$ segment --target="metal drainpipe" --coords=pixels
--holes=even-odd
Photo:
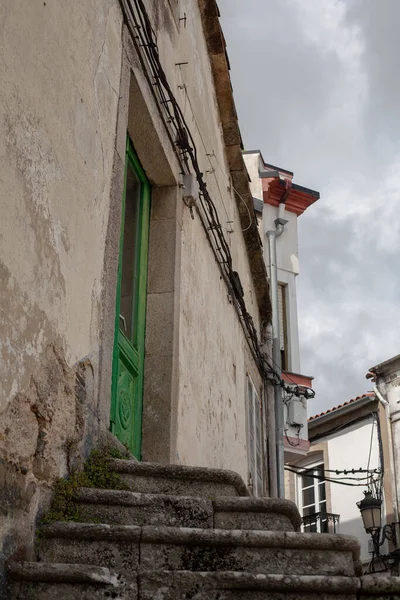
[[[268,433],[266,447],[266,455],[267,453],[265,464],[268,465],[268,480],[269,486],[268,491],[270,497],[277,497],[278,493],[277,488],[277,473],[276,469],[277,465],[276,456],[276,432],[275,409],[274,387],[271,391],[270,385],[264,385],[264,392],[266,412],[266,424]],[[273,345],[272,323],[267,323],[264,346],[263,348],[266,355],[271,357]]]
[[[279,311],[278,282],[278,272],[276,246],[276,239],[284,232],[284,227],[287,222],[283,217],[285,208],[285,202],[291,187],[291,181],[286,179],[286,188],[279,205],[278,217],[275,221],[275,230],[266,231],[266,235],[268,239],[269,250],[270,284],[271,294],[273,337],[273,352],[274,368],[278,372],[280,379],[282,374],[281,363],[280,340]],[[276,451],[277,493],[279,498],[285,498],[284,470],[283,423],[284,419],[282,395],[282,388],[279,384],[274,387],[275,407]]]

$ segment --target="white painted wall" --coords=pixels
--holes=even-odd
[[[297,216],[295,213],[285,210],[283,218],[289,222],[285,225],[283,234],[277,240],[277,258],[279,271],[287,271],[296,275],[299,275],[298,248],[298,241]],[[268,230],[274,230],[275,226],[274,222],[278,215],[278,208],[264,203],[263,216],[263,220],[264,236]]]
[[[285,284],[286,302],[286,314],[288,346],[287,350],[288,358],[288,370],[294,373],[301,373],[300,358],[298,320],[296,284],[296,277],[299,272],[297,215],[286,210],[283,217],[288,221],[281,236],[276,239],[277,249],[278,283]],[[292,427],[289,423],[287,406],[284,407],[284,434],[292,439],[289,450],[293,455],[297,454],[304,455],[304,449],[300,444],[300,440],[307,440],[307,402],[297,404],[302,414],[301,422],[303,426],[300,430],[296,427]],[[262,181],[259,175],[259,168],[262,161],[259,151],[252,153],[244,154],[244,159],[251,181],[251,188],[253,196],[263,200]],[[270,277],[269,260],[269,248],[266,233],[270,230],[275,230],[275,221],[278,216],[278,208],[265,203],[263,207],[261,232],[264,251],[264,260]],[[286,456],[289,451],[285,448]]]
[[[243,155],[247,170],[249,174],[250,180],[250,184],[253,197],[263,201],[263,196],[262,181],[259,176],[259,171],[261,163],[261,157],[259,152],[252,153],[246,153]]]
[[[278,281],[287,285],[286,291],[287,311],[289,361],[289,370],[296,373],[300,373],[300,362],[297,306],[296,283],[295,279],[299,272],[297,216],[293,212],[285,211],[284,217],[288,222],[285,226],[283,234],[277,240]],[[251,181],[250,185],[253,197],[263,200],[262,180],[259,176],[259,167],[261,158],[259,152],[244,154],[244,159]],[[262,219],[262,241],[264,249],[264,259],[269,274],[269,252],[266,231],[275,229],[274,221],[278,216],[278,208],[264,203]]]
[[[368,461],[372,426],[372,416],[367,421],[363,421],[322,440],[317,442],[328,441],[328,452],[329,470],[344,470],[361,468],[366,469],[368,465]],[[359,509],[356,504],[363,498],[363,491],[367,488],[346,486],[331,482],[330,486],[331,494],[331,512],[340,515],[339,533],[353,535],[360,541],[361,549],[361,559],[364,563],[371,559],[368,550],[368,541],[371,537],[365,533]],[[369,468],[373,469],[379,467],[379,453],[377,429],[375,424],[372,440],[372,447]]]

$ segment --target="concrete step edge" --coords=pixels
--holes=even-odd
[[[216,512],[259,513],[266,513],[272,516],[281,515],[289,519],[296,531],[301,526],[301,517],[295,504],[290,501],[277,499],[244,497],[218,497],[212,500],[203,497],[137,492],[126,490],[113,490],[83,487],[78,489],[73,500],[77,503],[96,504],[105,504],[109,506],[126,507],[163,505],[165,502],[171,505],[190,504],[209,505]]]
[[[108,541],[118,540],[139,541],[142,534],[142,527],[133,525],[117,525],[90,523],[68,522],[63,522],[59,521],[51,524],[42,526],[41,531],[42,538],[58,538],[84,540],[110,540]]]
[[[112,459],[109,463],[111,469],[119,473],[136,475],[142,477],[149,477],[169,479],[174,479],[191,482],[196,482],[219,483],[231,485],[235,487],[240,496],[250,496],[249,491],[242,478],[234,471],[201,467],[194,467],[182,465],[138,462],[129,460],[119,459]]]
[[[74,498],[74,502],[93,504],[104,504],[117,506],[127,506],[131,507],[138,506],[160,504],[166,503],[177,504],[184,502],[193,504],[197,502],[202,505],[207,504],[211,507],[212,501],[205,498],[191,496],[185,496],[181,495],[177,496],[169,494],[157,494],[141,492],[135,492],[127,490],[112,490],[93,488],[79,488],[76,493]]]
[[[238,546],[255,547],[273,547],[285,549],[328,550],[351,552],[355,561],[360,557],[359,541],[353,536],[334,534],[307,533],[253,530],[231,530],[217,529],[211,530],[179,527],[143,526],[142,531],[141,541],[145,543],[155,543],[176,544]]]
[[[297,507],[292,501],[274,498],[236,497],[218,497],[212,500],[214,512],[251,512],[277,514],[288,517],[297,532],[300,528],[302,521],[300,514]]]
[[[213,572],[169,571],[144,571],[139,574],[139,580],[151,580],[160,581],[163,585],[174,584],[180,581],[187,584],[197,583],[207,588],[226,590],[232,589],[280,591],[327,593],[333,594],[356,593],[360,587],[360,581],[357,577],[309,575],[254,574],[246,572],[225,571]]]
[[[359,544],[357,539],[351,536],[335,534],[330,534],[244,530],[205,529],[181,527],[117,525],[70,522],[57,522],[42,527],[41,532],[43,537],[52,538],[122,540],[139,541],[143,543],[152,543],[178,545],[182,544],[191,545],[205,545],[259,547],[272,547],[284,549],[323,550],[332,550],[340,552],[351,552],[355,561],[359,559]]]
[[[21,581],[53,583],[73,583],[118,586],[118,575],[109,570],[108,568],[91,565],[64,563],[31,562],[27,561],[16,562],[12,561],[7,565],[8,571],[12,579]]]

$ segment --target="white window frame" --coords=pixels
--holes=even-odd
[[[246,388],[247,402],[247,418],[248,440],[247,448],[248,450],[249,476],[249,484],[252,488],[254,496],[264,496],[263,457],[263,420],[262,409],[259,395],[253,382],[249,375],[247,375],[247,384]]]
[[[314,505],[315,510],[308,514],[322,513],[321,508],[325,507],[325,512],[326,514],[327,501],[326,494],[327,496],[327,491],[325,479],[322,480],[314,478],[312,486],[303,487],[302,483],[302,479],[305,474],[304,472],[298,475],[297,482],[298,506],[301,517],[309,515],[304,515],[304,511]],[[309,504],[304,505],[303,500],[303,490],[311,488],[314,490],[314,502]],[[304,465],[303,468],[307,471],[313,471],[313,475],[316,475],[315,471],[322,466],[324,470],[326,468],[322,460],[308,465]],[[316,520],[316,532],[321,533],[322,518]],[[324,487],[325,494],[320,493],[323,485]],[[302,526],[302,530],[304,531],[304,526]],[[326,498],[323,498],[324,494]]]

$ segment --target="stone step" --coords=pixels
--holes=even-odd
[[[93,489],[89,488],[81,488],[77,493],[74,500],[80,513],[85,520],[118,525],[161,525],[178,527],[213,528],[213,509],[212,502],[204,498],[173,496],[162,494],[150,494],[125,491]]]
[[[214,528],[219,529],[262,530],[279,531],[299,531],[301,524],[301,518],[297,507],[293,502],[286,500],[270,498],[261,498],[221,497],[213,500],[214,520]]]
[[[152,571],[139,574],[138,582],[140,593],[140,600],[186,600],[190,598],[196,600],[312,600],[316,599],[325,600],[356,600],[360,584],[359,579],[355,577],[302,575],[298,576],[270,574],[256,575],[246,572],[226,572]]]
[[[39,559],[44,562],[57,563],[90,564],[113,569],[125,577],[130,577],[132,573],[138,571],[139,559],[139,545],[142,532],[142,528],[134,525],[117,525],[65,522],[59,522],[41,528],[41,539],[39,547]]]
[[[91,564],[113,568],[124,576],[136,570],[201,571],[245,571],[264,574],[311,575],[334,575],[351,577],[358,573],[359,545],[354,537],[329,534],[308,534],[292,532],[225,530],[210,530],[190,528],[121,526],[74,523],[56,523],[42,528],[42,539],[39,552],[41,560],[49,562],[66,562]]]
[[[241,497],[231,498],[220,497],[212,501],[202,498],[139,493],[127,491],[80,488],[74,500],[84,521],[126,525],[161,525],[179,527],[230,529],[247,529],[289,531],[298,530],[302,519],[295,504],[286,500]]]
[[[315,599],[328,600],[393,600],[400,598],[400,578],[385,576],[381,574],[357,577],[303,575],[257,574],[230,571],[210,572],[168,571],[145,571],[138,574],[132,573],[129,582],[107,568],[96,567],[92,565],[20,562],[9,564],[9,575],[11,579],[7,592],[7,600],[53,600],[57,598],[64,600],[103,600],[110,597],[119,600],[185,600],[189,598],[195,600],[311,600]]]
[[[210,499],[221,496],[249,496],[249,492],[241,477],[236,473],[232,471],[199,467],[192,467],[181,465],[166,465],[155,463],[142,463],[130,460],[112,459],[109,464],[111,469],[120,474],[122,480],[129,489],[134,492],[188,496],[203,497]]]
[[[8,565],[9,583],[7,587],[7,599],[12,600],[54,600],[58,598],[65,600],[103,600],[107,597],[122,600],[132,600],[137,598],[137,582],[135,577],[128,583],[119,575],[107,568],[92,565],[33,562],[13,562]]]
[[[314,534],[310,533],[231,530],[209,530],[159,527],[143,527],[140,545],[140,570],[149,570],[222,571],[220,570],[241,571],[264,574],[313,575],[339,575],[349,577],[359,574],[359,545],[357,540],[350,536],[331,534]]]

